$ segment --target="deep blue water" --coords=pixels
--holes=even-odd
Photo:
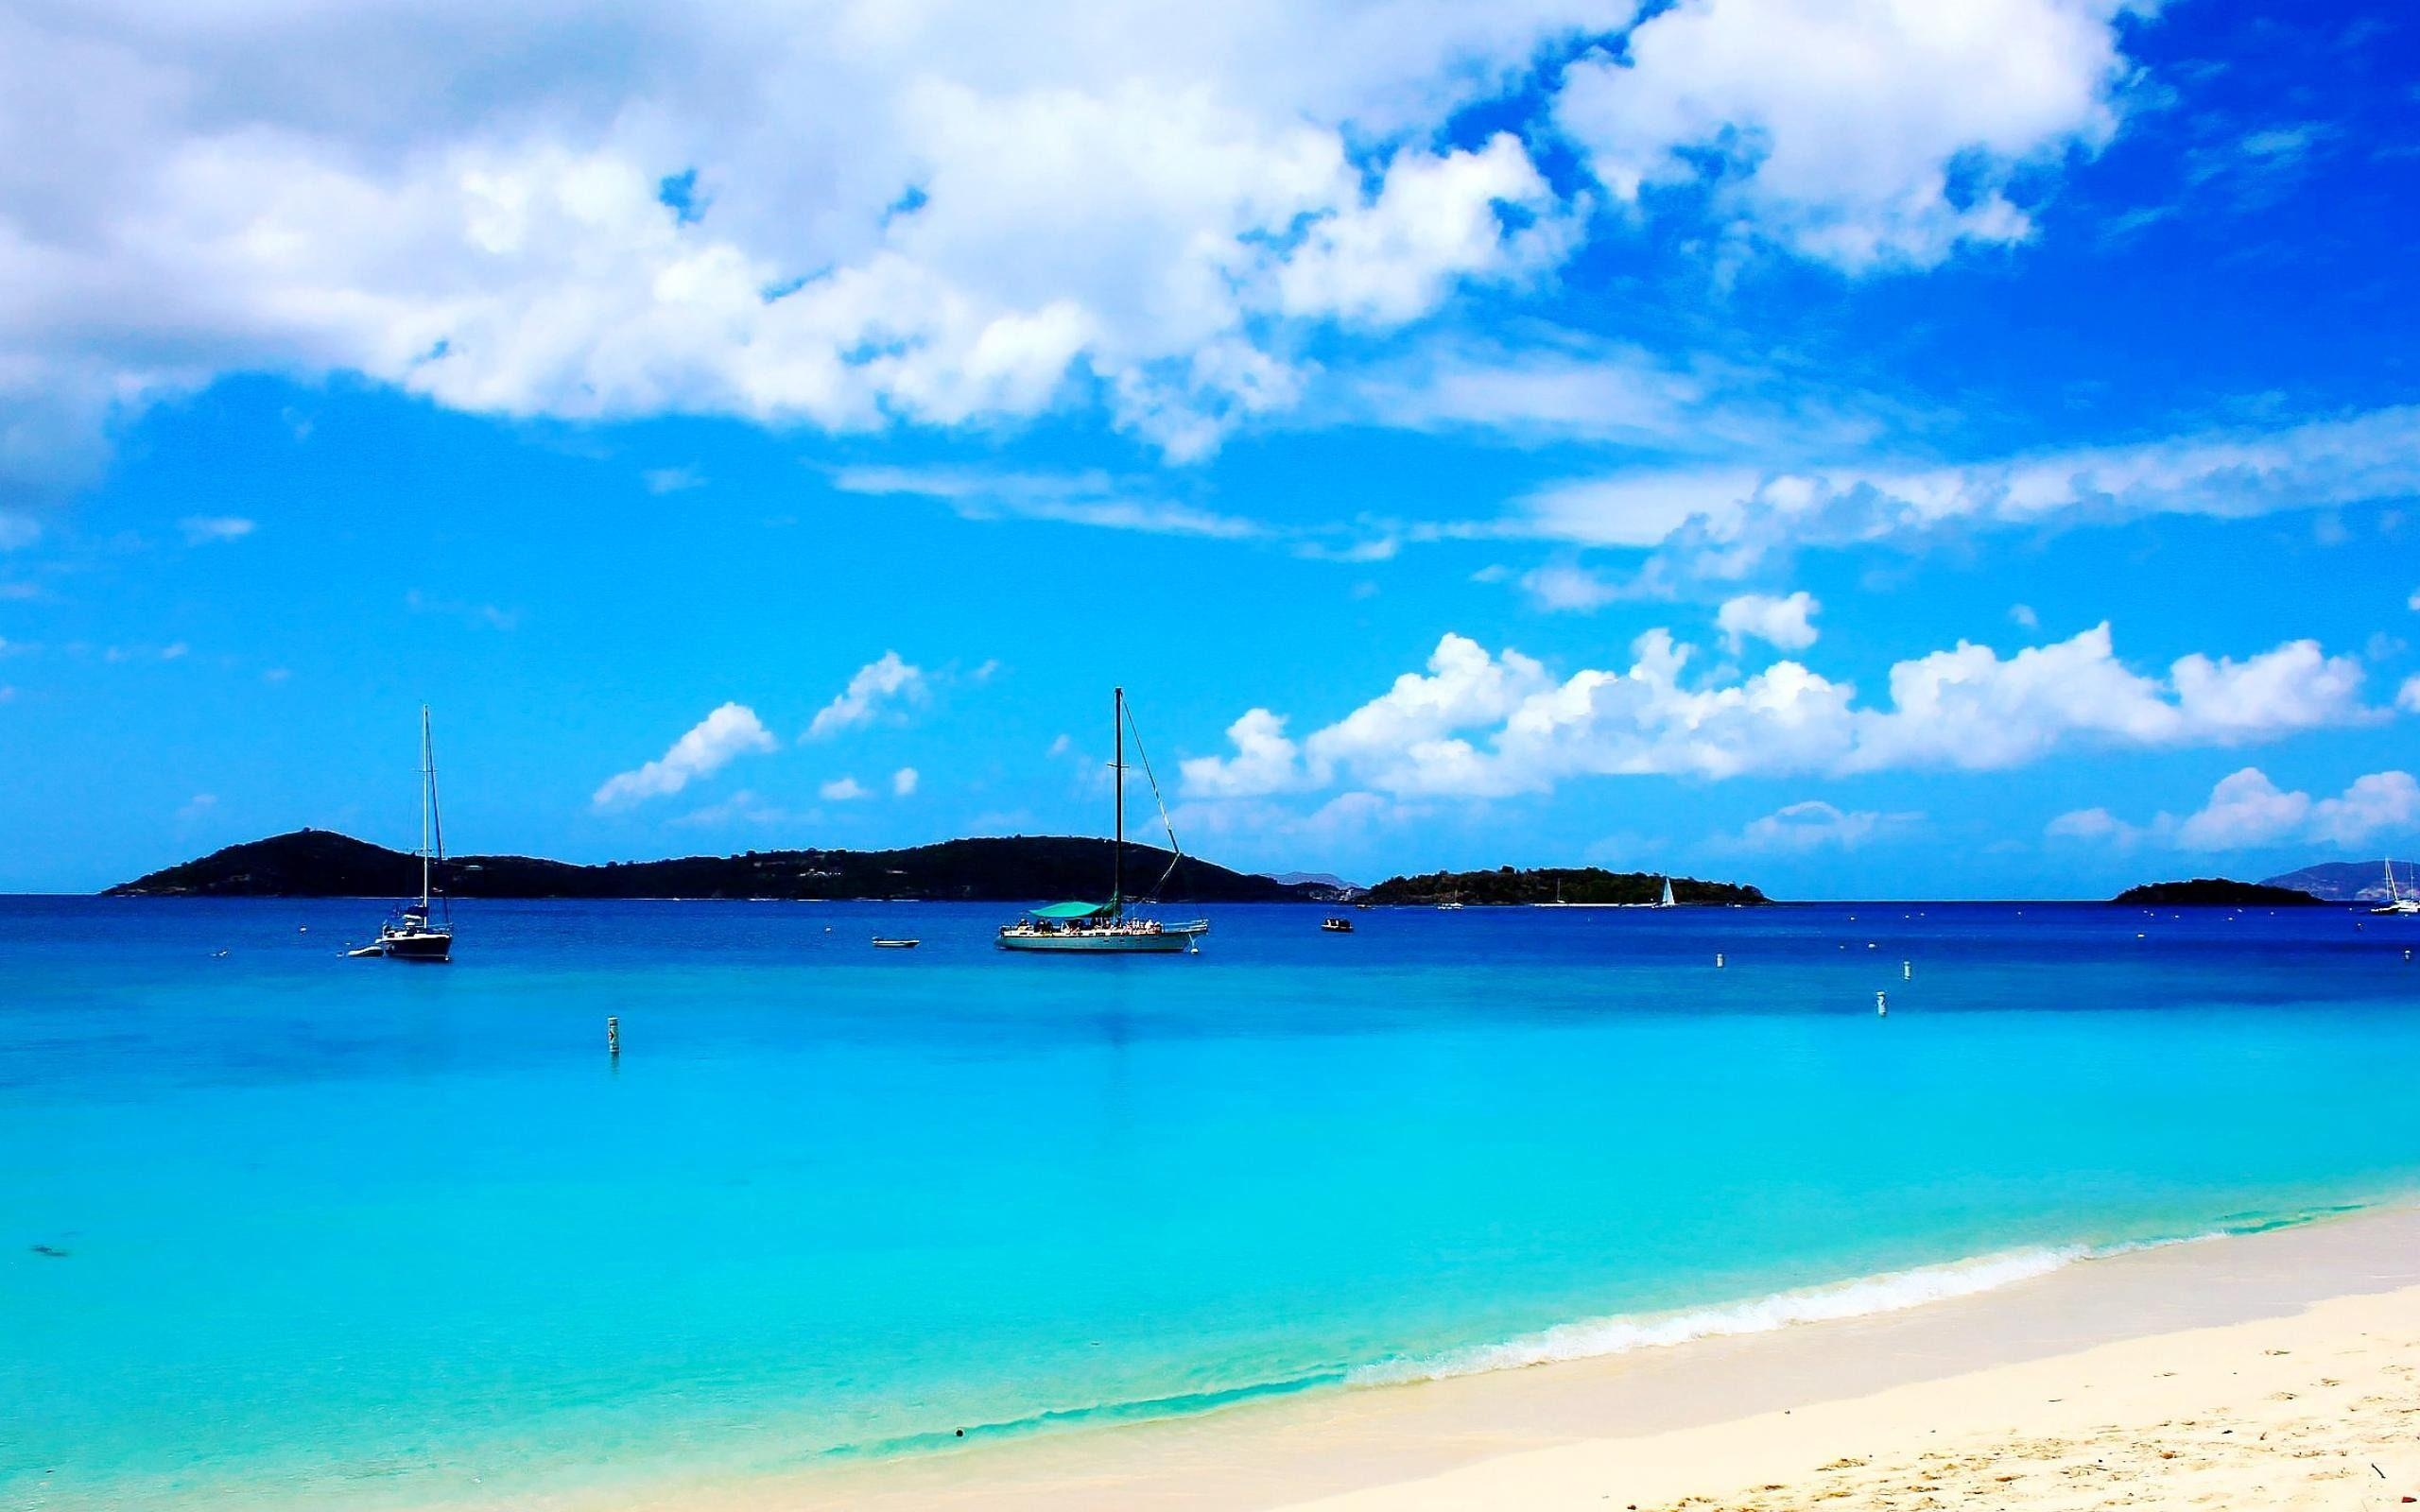
[[[460,905],[461,958],[443,968],[339,958],[382,912],[374,903],[0,899],[0,1505],[374,1505],[514,1495],[616,1478],[769,1470],[975,1436],[1484,1362],[1486,1347],[1571,1322],[1689,1309],[1983,1255],[2181,1237],[2406,1194],[2420,1184],[2420,926],[2342,911],[2151,913],[2084,905],[1850,905],[1756,910],[1371,910],[1341,938],[1299,907],[1223,907],[1200,955],[1120,960],[1006,956],[989,945],[996,907],[686,903]],[[894,929],[922,935],[915,953],[868,948]],[[624,1056],[604,1055],[605,1017],[620,1016]]]

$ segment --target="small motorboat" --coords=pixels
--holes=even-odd
[[[877,936],[873,937],[872,942],[875,948],[888,949],[912,949],[919,946],[920,940],[915,937],[897,937]]]
[[[1323,932],[1338,933],[1354,933],[1354,924],[1350,919],[1340,917],[1332,917],[1325,918],[1320,927]]]

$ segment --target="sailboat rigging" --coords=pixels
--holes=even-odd
[[[2385,862],[2386,902],[2369,910],[2373,916],[2420,916],[2420,896],[2407,895],[2400,890],[2392,858]]]
[[[434,868],[444,860],[429,710],[422,707],[421,838],[416,853],[422,864],[422,887],[417,902],[408,902],[383,924],[373,943],[349,952],[352,956],[441,962],[449,960],[453,935],[449,906],[442,895],[434,891]]]
[[[996,944],[1006,950],[1090,954],[1160,954],[1187,952],[1209,927],[1207,920],[1167,923],[1131,912],[1124,887],[1124,817],[1125,742],[1133,722],[1121,687],[1114,690],[1114,823],[1111,892],[1106,902],[1064,902],[1034,908],[1022,919],[999,928]],[[1162,890],[1184,857],[1136,729],[1133,742],[1169,842],[1170,861],[1150,896]]]

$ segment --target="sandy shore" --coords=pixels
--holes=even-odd
[[[1184,1420],[1091,1431],[743,1486],[693,1487],[672,1499],[682,1508],[1169,1509],[1173,1512],[1430,1512],[1464,1508],[1784,1508],[2388,1507],[2420,1495],[2420,1211],[2398,1210],[2252,1236],[2184,1245],[2096,1260],[1991,1292],[1890,1314],[1491,1374],[1270,1402]]]

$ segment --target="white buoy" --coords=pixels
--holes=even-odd
[[[1877,990],[1876,995],[1876,1009],[1877,1017],[1887,1017],[1887,1000],[1885,992]]]
[[[1718,953],[1715,961],[1715,966],[1719,969],[1725,967],[1725,958],[1723,953]]]
[[[610,1057],[617,1059],[620,1052],[618,1025],[618,1017],[609,1016],[607,1022],[607,1043]]]
[[[1903,959],[1903,980],[1911,980],[1912,976],[1911,961]]]

